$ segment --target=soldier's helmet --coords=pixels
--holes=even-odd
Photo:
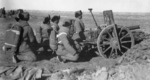
[[[60,19],[60,18],[61,17],[56,15],[52,17],[51,21],[53,22]]]
[[[30,14],[27,12],[22,12],[24,13],[19,13],[19,18],[24,21],[28,21],[30,17]]]
[[[48,24],[46,23],[50,22],[51,18],[49,14],[48,16],[44,18],[43,24]]]
[[[65,19],[62,24],[64,27],[67,27],[71,25],[71,20],[67,19]]]
[[[75,17],[77,17],[81,15],[82,15],[82,11],[80,10],[75,12]]]

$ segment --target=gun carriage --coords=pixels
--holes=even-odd
[[[102,27],[105,27],[101,30],[100,26],[98,26],[94,17],[92,13],[92,9],[90,8],[89,10],[91,13],[97,27],[97,30],[96,31],[88,30],[87,32],[91,33],[89,38],[84,42],[86,46],[91,46],[88,48],[93,49],[97,49],[99,55],[107,59],[114,59],[121,56],[129,49],[134,46],[135,42],[135,39],[132,33],[133,30],[141,28],[139,26],[139,25],[130,26],[126,26],[126,27],[121,25],[117,25],[114,20],[114,18],[112,10],[108,10],[103,12],[104,20],[104,24],[106,24]]]

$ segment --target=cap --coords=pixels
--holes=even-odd
[[[43,23],[45,24],[49,22],[51,18],[50,19],[50,15],[49,14],[46,18],[45,16]]]
[[[65,26],[70,26],[71,24],[71,20],[67,19],[64,20],[62,25]]]
[[[22,20],[28,21],[30,16],[31,15],[27,12],[22,12],[24,13],[19,13],[19,18]]]
[[[77,14],[82,15],[82,11],[80,10],[75,12]]]
[[[57,15],[53,16],[54,17],[50,20],[53,22],[60,19],[60,16],[55,16]]]

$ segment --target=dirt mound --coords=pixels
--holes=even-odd
[[[148,39],[141,42],[141,43],[136,45],[129,50],[120,58],[119,63],[129,62],[135,60],[135,61],[139,61],[146,60],[150,58],[150,39]]]
[[[136,45],[131,49],[123,56],[121,58],[117,59],[118,63],[117,65],[110,67],[101,67],[101,65],[100,65],[94,69],[92,70],[88,70],[84,69],[84,71],[81,71],[81,69],[76,69],[72,74],[73,69],[67,69],[62,71],[56,72],[58,73],[52,74],[52,76],[47,80],[149,80],[150,78],[149,76],[150,72],[150,45],[150,40],[146,40],[141,43]]]
[[[11,67],[9,66],[5,67],[5,68],[1,66],[0,68],[1,72],[1,79],[8,78],[17,79],[15,78],[19,79],[17,80],[25,78],[26,79],[32,78],[34,80],[76,80],[149,80],[150,78],[149,76],[150,72],[149,67],[150,69],[150,39],[148,39],[143,41],[139,44],[135,45],[132,49],[128,50],[128,52],[120,58],[116,60],[119,63],[114,63],[114,65],[112,66],[102,66],[107,63],[105,59],[101,59],[100,62],[93,61],[94,59],[90,60],[92,61],[81,63],[68,63],[64,64],[59,62],[54,58],[51,60],[50,61],[46,60],[40,61],[33,63],[19,63],[16,65]],[[21,76],[17,75],[19,74],[17,73],[25,73]],[[6,75],[6,73],[4,76],[3,72],[7,72],[10,73]],[[81,68],[81,65],[85,65],[84,67],[82,66]],[[93,68],[88,68],[91,66]],[[13,76],[11,75],[15,76],[15,77],[11,77]],[[20,77],[16,77],[17,76],[19,76]],[[95,63],[96,65],[93,64]],[[2,71],[5,70],[7,71]]]

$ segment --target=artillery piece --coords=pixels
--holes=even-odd
[[[125,27],[120,25],[115,24],[115,23],[112,10],[108,10],[103,12],[105,26],[104,29],[102,29],[99,33],[97,37],[96,43],[94,44],[96,44],[99,55],[103,57],[108,59],[109,58],[115,59],[116,58],[121,56],[129,49],[134,46],[135,42],[134,37],[132,33],[132,30],[138,29],[140,28],[139,25]],[[89,9],[96,24],[97,27],[97,24],[94,17],[92,13],[92,9]]]

